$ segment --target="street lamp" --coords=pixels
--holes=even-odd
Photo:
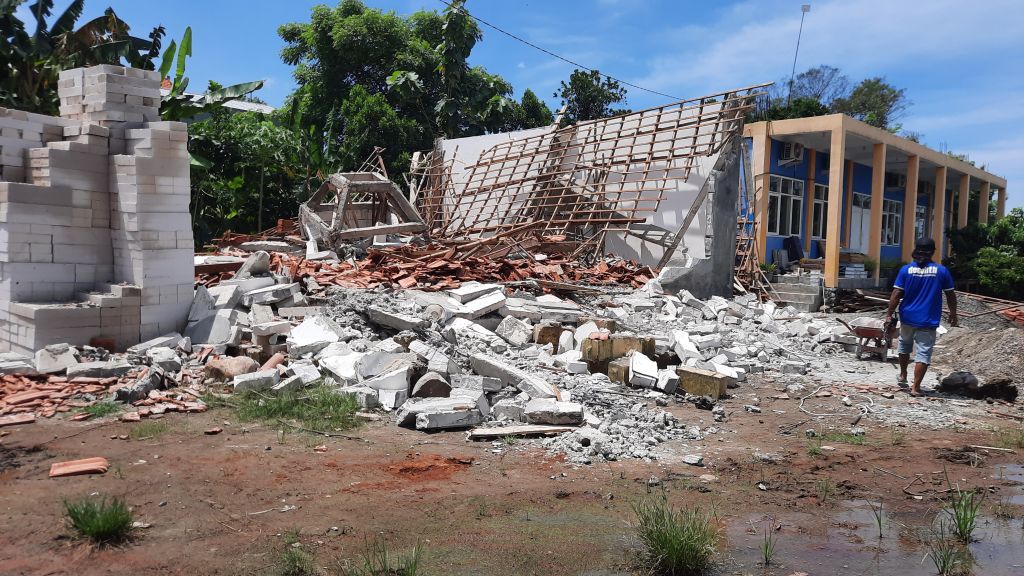
[[[801,20],[792,68],[787,99],[787,108],[791,103],[793,86],[795,74],[795,68],[797,60],[805,15],[809,12],[811,8],[810,4],[803,4],[801,7]]]

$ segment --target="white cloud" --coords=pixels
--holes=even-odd
[[[883,73],[888,70],[919,65],[914,59],[918,57],[932,65],[974,54],[990,54],[993,50],[1024,45],[1024,38],[1010,22],[1024,22],[1024,3],[1013,0],[990,0],[971,4],[968,10],[957,0],[936,0],[928,2],[892,2],[888,0],[847,0],[815,3],[804,24],[798,67],[807,67],[823,63],[839,65],[844,71],[856,75]],[[800,19],[796,6],[749,2],[735,6],[709,27],[700,30],[690,26],[677,30],[674,41],[650,62],[650,72],[636,83],[658,89],[680,89],[686,87],[721,88],[778,78],[789,73]]]
[[[516,68],[521,69],[525,69],[526,67],[526,66],[525,62],[521,61],[517,63]]]

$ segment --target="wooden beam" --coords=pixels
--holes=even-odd
[[[831,135],[828,200],[826,246],[824,273],[824,279],[826,287],[837,288],[839,283],[839,266],[841,230],[842,188],[845,159],[846,132],[841,123],[838,128],[832,130]]]
[[[331,239],[336,240],[358,238],[362,238],[379,235],[396,234],[410,234],[420,232],[426,229],[425,223],[403,223],[401,224],[385,225],[370,227],[347,229],[331,233]]]
[[[903,227],[901,241],[902,248],[901,253],[902,262],[910,262],[916,238],[916,210],[918,195],[920,156],[910,155],[907,162],[907,174],[903,210]]]
[[[876,287],[879,283],[881,263],[881,233],[882,213],[884,198],[887,147],[886,143],[873,144],[872,176],[871,205],[870,209],[869,258],[875,262],[875,268],[873,273]]]

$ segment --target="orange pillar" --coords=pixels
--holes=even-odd
[[[981,186],[979,207],[978,212],[978,219],[979,223],[986,224],[988,223],[989,210],[990,182],[984,181]]]
[[[852,210],[853,184],[853,180],[854,162],[851,160],[847,160],[844,176],[845,176],[844,188],[845,202],[844,221],[845,233],[843,236],[842,246],[848,248],[850,244],[851,232]]]
[[[872,176],[869,245],[869,258],[875,262],[874,278],[876,286],[879,284],[881,259],[880,253],[881,247],[881,232],[882,212],[884,197],[886,154],[886,144],[878,143],[873,145]]]
[[[958,211],[957,228],[961,229],[967,226],[968,220],[970,185],[970,176],[964,173],[960,178],[958,197]]]
[[[932,237],[935,241],[936,245],[936,252],[933,260],[940,263],[943,256],[943,252],[945,232],[945,212],[946,190],[947,168],[944,166],[940,166],[935,169],[935,186],[934,197],[932,202],[933,210],[932,216],[933,220],[932,225]]]
[[[999,188],[997,192],[997,218],[1003,218],[1006,214],[1006,192],[1005,188]]]
[[[768,256],[766,252],[767,242],[768,210],[768,196],[771,144],[771,140],[764,131],[752,136],[752,162],[755,202],[756,242],[759,258],[762,263],[767,262]]]
[[[918,197],[918,186],[920,158],[916,155],[910,155],[907,161],[907,176],[903,210],[903,217],[902,246],[901,257],[904,262],[911,262],[913,249],[916,240],[915,235],[916,209]]]
[[[845,152],[846,134],[845,127],[840,123],[839,127],[832,129],[831,135],[828,199],[826,244],[824,270],[824,278],[825,286],[831,288],[837,288],[839,283],[840,231],[842,204],[843,176],[845,160]]]
[[[805,188],[805,206],[807,206],[805,224],[805,242],[804,251],[809,259],[812,241],[813,203],[814,197],[816,158],[816,150],[812,149],[808,149],[808,165]]]

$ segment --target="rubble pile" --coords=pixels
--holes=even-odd
[[[273,263],[286,261],[284,254],[259,250],[238,261],[235,271],[211,287],[197,286],[186,329],[133,346],[124,354],[109,355],[101,349],[77,350],[66,345],[49,346],[32,358],[3,358],[0,369],[16,373],[0,399],[0,415],[37,410],[42,417],[99,400],[104,392],[137,408],[121,418],[136,419],[168,412],[205,410],[199,397],[205,389],[227,387],[235,393],[295,390],[322,383],[355,397],[364,409],[391,412],[397,425],[424,431],[473,428],[519,435],[552,435],[543,444],[577,462],[659,457],[659,446],[672,438],[699,439],[716,429],[685,424],[666,409],[675,400],[711,410],[716,423],[727,418],[716,402],[753,373],[769,371],[801,375],[811,367],[808,356],[823,357],[856,342],[846,329],[814,316],[750,297],[698,299],[686,291],[667,295],[655,279],[635,291],[593,290],[571,299],[466,279],[445,290],[325,287],[311,276],[282,275]]]

